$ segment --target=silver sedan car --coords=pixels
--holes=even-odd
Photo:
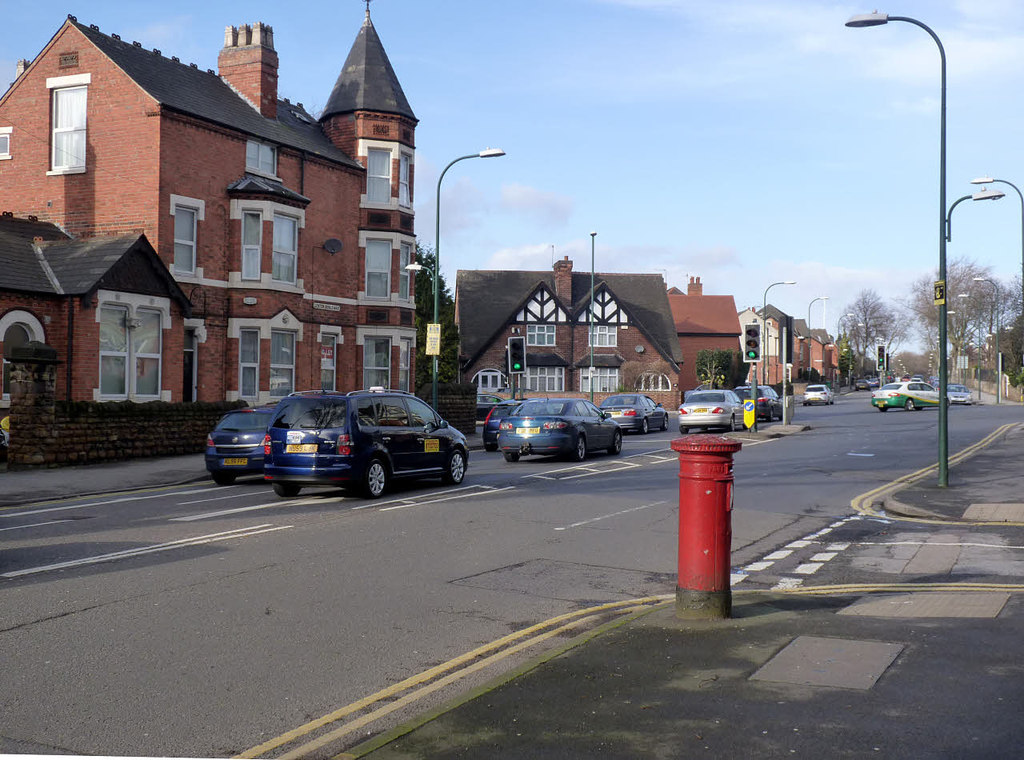
[[[730,390],[713,390],[695,391],[689,394],[684,402],[679,408],[679,431],[684,434],[695,428],[725,428],[731,431],[743,428],[743,402],[736,393]]]

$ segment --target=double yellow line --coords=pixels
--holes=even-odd
[[[878,511],[875,507],[875,502],[915,483],[932,474],[937,473],[938,467],[937,463],[914,472],[902,476],[893,481],[855,497],[851,502],[852,509],[860,515],[912,522],[935,524],[945,524],[953,521],[934,518],[926,518],[910,517],[901,515],[897,517]],[[958,464],[992,443],[997,439],[1019,425],[1019,423],[1010,423],[1000,427],[982,439],[949,457],[949,465]],[[958,521],[957,524],[974,525],[1023,525],[1019,523],[997,521]]]

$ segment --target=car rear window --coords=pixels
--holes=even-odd
[[[637,402],[635,396],[617,395],[619,396],[611,396],[607,398],[602,402],[602,406],[625,405],[631,405]]]
[[[557,402],[539,400],[524,402],[517,410],[517,416],[552,416],[564,414],[568,404],[564,402]]]
[[[881,390],[898,390],[902,388],[902,384],[898,383],[894,383],[888,384],[882,386]]]
[[[229,413],[223,417],[214,430],[233,432],[251,432],[265,430],[270,420],[271,412],[238,411]]]
[[[826,387],[819,385],[811,385],[806,388],[806,392],[826,392]]]
[[[343,399],[295,398],[281,403],[275,411],[270,427],[290,429],[316,429],[345,427],[347,401]]]
[[[687,403],[720,403],[725,401],[725,396],[723,393],[705,392],[692,393],[687,400]]]

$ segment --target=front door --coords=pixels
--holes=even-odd
[[[182,365],[183,374],[182,379],[182,402],[188,402],[197,401],[196,386],[196,336],[194,328],[186,328],[184,334],[184,351]]]

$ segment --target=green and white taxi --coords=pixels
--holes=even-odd
[[[925,407],[939,405],[939,392],[928,383],[915,381],[904,381],[884,385],[872,393],[871,404],[883,413],[893,407],[901,407],[907,410],[918,410]]]

